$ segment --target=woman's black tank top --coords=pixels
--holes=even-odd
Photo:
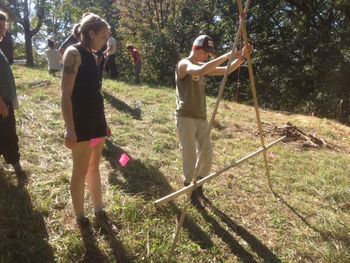
[[[80,115],[90,114],[97,115],[101,114],[103,111],[103,98],[101,92],[102,79],[99,67],[93,54],[85,49],[79,44],[75,44],[74,47],[79,51],[81,58],[81,65],[79,66],[78,71],[76,78],[72,95],[72,99],[73,113]]]

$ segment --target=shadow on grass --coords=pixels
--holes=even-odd
[[[315,226],[311,225],[304,216],[300,214],[297,210],[286,201],[285,202],[284,198],[275,192],[273,192],[274,196],[292,212],[307,226],[314,231],[320,234],[320,235],[324,241],[329,242],[335,240],[339,241],[339,242],[343,243],[344,247],[350,247],[350,237],[345,233],[337,234],[339,233],[334,233],[330,231],[325,231],[320,229]]]
[[[134,119],[141,120],[141,110],[138,108],[134,108],[125,103],[124,101],[120,100],[107,92],[103,91],[105,92],[102,92],[104,97],[108,103],[119,111],[124,112],[127,114],[128,114],[134,118]]]
[[[208,198],[203,198],[204,202],[221,221],[226,224],[226,226],[247,243],[251,248],[264,262],[277,263],[283,262],[266,246],[253,235],[241,226],[236,223],[230,218],[220,210],[216,207],[213,204]],[[202,210],[198,210],[207,221],[212,227],[217,236],[221,238],[230,248],[232,253],[233,253],[243,262],[258,262],[254,259],[253,255],[246,251],[233,237],[228,230],[227,230],[217,222],[215,218],[208,213],[205,209],[200,209]]]
[[[129,256],[128,256],[126,251],[121,241],[116,238],[117,234],[118,236],[118,231],[120,227],[113,224],[112,225],[111,221],[106,214],[105,220],[103,220],[103,226],[100,227],[101,231],[105,238],[109,243],[111,249],[116,260],[116,262],[121,263],[129,263],[133,262]],[[96,262],[105,262],[103,261],[93,261]]]
[[[54,262],[54,258],[52,249],[48,242],[48,235],[43,215],[38,211],[34,210],[30,196],[25,186],[25,180],[18,179],[18,181],[14,179],[12,173],[5,171],[0,168],[0,262]]]
[[[126,167],[122,167],[118,161],[121,155],[126,152],[121,148],[113,144],[110,140],[106,140],[105,148],[102,155],[108,160],[113,169],[121,172],[123,178],[118,179],[118,177],[113,174],[109,176],[109,183],[113,185],[120,185],[127,193],[136,194],[143,197],[144,199],[149,201],[157,199],[173,192],[174,191],[165,177],[157,168],[151,165],[146,165],[137,159],[131,159]],[[187,231],[191,239],[204,249],[212,247],[214,245],[210,238],[194,221],[194,220],[187,216],[184,223],[184,227]],[[169,206],[179,219],[181,214],[181,210],[174,202],[169,202]]]
[[[83,240],[86,251],[86,252],[84,256],[83,262],[87,263],[102,262],[107,262],[107,258],[102,253],[100,249],[98,248],[96,239],[95,238],[92,230],[90,226],[85,228],[80,228],[80,232]]]

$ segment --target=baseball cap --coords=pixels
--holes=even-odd
[[[206,35],[200,35],[195,39],[193,43],[193,47],[199,47],[203,49],[205,51],[209,53],[215,53],[214,44],[212,38]]]

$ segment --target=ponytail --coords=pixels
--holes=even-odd
[[[81,24],[79,23],[77,24],[75,24],[73,28],[72,33],[76,39],[81,39],[81,35],[80,28]]]

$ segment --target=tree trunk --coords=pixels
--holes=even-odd
[[[30,29],[30,24],[29,19],[26,19],[23,24],[25,37],[25,43],[26,61],[26,65],[29,66],[34,66],[33,54],[32,45],[32,33]]]

